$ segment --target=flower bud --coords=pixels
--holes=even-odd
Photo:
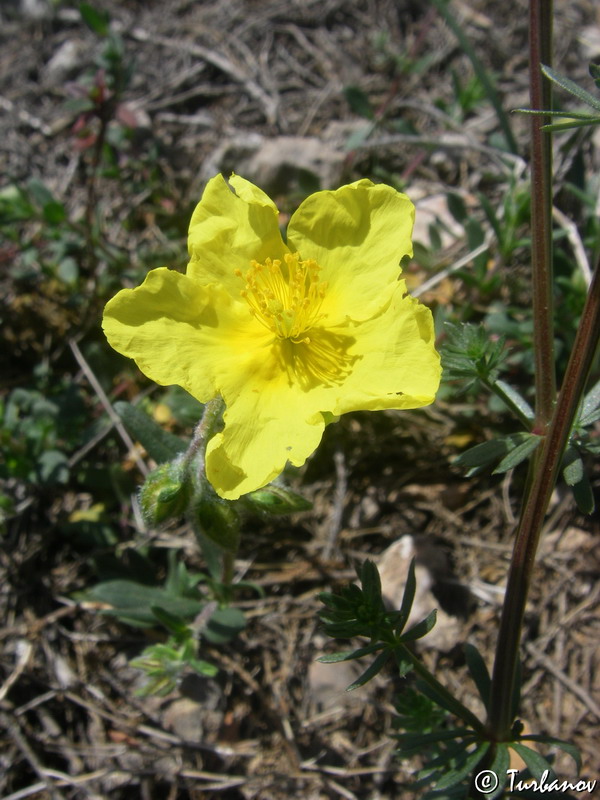
[[[312,504],[302,496],[295,493],[286,487],[274,484],[270,484],[260,489],[245,495],[240,500],[253,511],[272,514],[283,514],[309,510],[312,508]]]
[[[171,518],[177,517],[183,514],[188,503],[189,495],[187,484],[183,479],[180,459],[162,464],[148,474],[145,481],[140,490],[139,503],[144,520],[150,526],[156,526]]]

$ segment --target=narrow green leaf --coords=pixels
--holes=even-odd
[[[175,458],[186,450],[186,443],[176,436],[164,430],[152,419],[138,408],[126,402],[121,401],[114,404],[114,409],[121,418],[129,434],[140,442],[149,454],[158,464]]]
[[[378,655],[371,665],[364,671],[360,677],[347,687],[346,691],[350,692],[362,686],[378,674],[388,661],[391,655],[390,651],[386,650]]]
[[[402,747],[423,748],[429,744],[444,741],[462,738],[465,734],[469,735],[470,731],[462,727],[457,728],[438,730],[426,734],[416,733],[394,734],[393,737]]]
[[[541,437],[533,434],[527,434],[527,439],[512,449],[502,460],[494,470],[492,474],[500,474],[514,468],[528,458],[535,450],[539,445],[541,441]]]
[[[566,110],[536,110],[525,108],[519,108],[514,110],[516,112],[523,113],[532,116],[543,116],[558,117],[579,120],[586,120],[587,122],[598,119],[598,118],[590,114],[590,112],[581,112]]]
[[[462,765],[458,768],[449,770],[436,784],[436,791],[440,791],[455,786],[470,775],[490,748],[491,742],[481,742],[473,752],[466,757]]]
[[[582,765],[581,755],[579,749],[573,744],[569,742],[553,737],[541,735],[530,734],[521,737],[521,741],[530,741],[542,743],[548,745],[557,747],[569,755],[575,762],[577,769],[577,774],[580,773]]]
[[[401,640],[403,644],[413,641],[423,637],[435,626],[437,614],[437,612],[434,608],[425,619],[415,625],[402,635]]]
[[[493,800],[501,795],[508,780],[508,771],[510,767],[510,757],[509,746],[504,743],[497,743],[495,754],[489,769],[490,772],[495,774],[498,780],[498,786],[491,792],[485,794],[486,800]]]
[[[541,69],[544,75],[549,79],[565,90],[596,110],[600,111],[600,99],[595,97],[565,76],[561,75],[546,65],[542,65]]]
[[[467,217],[467,210],[464,201],[461,196],[453,192],[449,192],[446,197],[448,209],[454,218],[458,223],[462,224]]]
[[[542,126],[542,130],[548,132],[561,132],[567,130],[581,127],[585,127],[592,124],[600,124],[600,117],[589,117],[588,119],[582,120],[575,120],[571,122],[555,123]]]
[[[551,764],[538,752],[518,742],[513,742],[510,746],[522,759],[535,779],[538,781],[546,770],[550,776],[550,780],[554,779],[555,777]]]
[[[376,609],[382,607],[383,603],[381,593],[381,583],[379,573],[376,565],[372,560],[368,559],[363,564],[360,573],[360,577],[362,589],[369,606]]]
[[[507,453],[507,444],[505,439],[492,439],[492,440],[479,444],[465,451],[455,458],[452,463],[457,466],[465,468],[474,468],[478,469],[487,466],[496,461]]]
[[[83,2],[79,7],[79,11],[82,19],[94,33],[103,37],[107,36],[109,32],[109,28],[110,16],[107,11],[102,11],[98,10],[91,4]]]
[[[447,0],[432,0],[433,4],[455,35],[463,51],[470,60],[477,77],[484,89],[487,97],[495,111],[507,145],[512,153],[518,153],[518,146],[511,128],[510,122],[498,93],[492,80],[476,53],[460,24],[451,12]]]
[[[397,623],[395,626],[396,635],[400,633],[408,620],[413,603],[416,590],[415,561],[414,556],[409,566],[407,576]]]
[[[337,663],[343,661],[352,660],[360,658],[378,651],[386,646],[382,643],[375,643],[353,651],[348,651],[332,654],[326,654],[316,659],[318,662],[325,663]]]
[[[473,644],[465,643],[464,650],[466,659],[467,667],[486,709],[489,710],[489,706],[491,683],[490,675],[486,664],[477,648]]]
[[[502,391],[527,419],[533,422],[535,416],[534,411],[527,401],[510,385],[499,379],[494,382],[500,389]]]

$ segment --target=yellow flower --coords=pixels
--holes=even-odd
[[[106,306],[103,327],[112,348],[133,359],[146,375],[161,385],[178,384],[203,403],[219,395],[225,401],[224,428],[208,444],[206,459],[207,477],[220,496],[231,500],[263,486],[280,474],[288,461],[300,467],[320,443],[326,419],[356,410],[407,409],[432,403],[440,380],[439,356],[435,350],[431,311],[406,294],[405,283],[399,279],[401,257],[412,254],[411,235],[415,210],[408,198],[390,187],[362,180],[333,191],[317,192],[306,199],[290,219],[285,243],[279,231],[277,207],[258,187],[234,174],[229,184],[219,175],[209,182],[190,222],[188,243],[190,259],[185,275],[165,268],[151,270],[140,287],[120,291]]]

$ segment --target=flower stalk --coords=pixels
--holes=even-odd
[[[540,534],[548,504],[560,470],[563,456],[600,339],[600,258],[594,274],[549,431],[543,442],[528,495],[519,522],[507,584],[492,679],[491,702],[488,727],[497,741],[508,740],[512,723],[510,708],[519,654],[521,630]]]
[[[534,331],[535,386],[536,407],[534,433],[545,434],[552,415],[556,392],[556,384],[554,350],[552,242],[552,179],[551,134],[542,130],[542,126],[550,122],[549,116],[532,115],[531,120],[531,177],[532,191],[531,214],[532,240],[532,276]],[[530,102],[532,111],[551,110],[551,83],[542,75],[541,64],[551,65],[552,55],[552,0],[529,0],[529,54]]]
[[[520,516],[507,583],[492,677],[490,704],[487,726],[490,738],[496,741],[511,740],[512,701],[518,665],[522,625],[543,522],[558,475],[600,338],[600,260],[596,267],[557,402],[554,407],[555,383],[553,346],[551,243],[551,177],[550,142],[547,134],[540,129],[545,119],[532,116],[532,194],[534,333],[536,372],[536,412],[534,432],[545,434],[542,445],[532,462],[529,485]],[[550,64],[552,44],[552,3],[547,0],[530,0],[530,73],[531,103],[534,110],[550,109],[550,83],[543,84],[541,64]]]

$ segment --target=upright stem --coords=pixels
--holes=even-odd
[[[598,260],[554,414],[540,454],[518,526],[503,607],[492,679],[491,700],[488,722],[489,733],[497,741],[507,740],[510,734],[512,697],[518,660],[522,624],[541,530],[548,504],[561,466],[562,458],[600,339],[600,259]]]
[[[541,126],[550,120],[545,116],[531,115],[531,172],[532,194],[531,218],[532,234],[532,279],[534,326],[535,388],[536,403],[534,433],[545,434],[552,415],[556,391],[554,351],[552,253],[551,134],[541,130]],[[530,102],[532,110],[549,110],[551,106],[551,84],[541,73],[541,64],[551,65],[552,55],[552,0],[529,0],[529,46]]]

